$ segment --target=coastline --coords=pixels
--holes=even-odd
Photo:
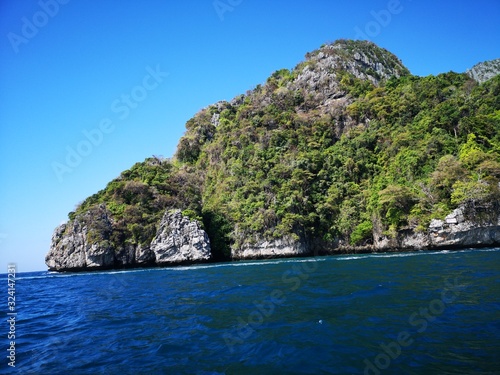
[[[311,253],[305,254],[266,256],[257,256],[244,258],[221,260],[188,261],[157,264],[158,263],[144,264],[134,264],[122,265],[118,267],[114,266],[92,267],[85,267],[66,269],[48,269],[44,271],[58,274],[69,273],[96,272],[113,270],[120,271],[143,269],[172,268],[187,266],[214,264],[235,263],[247,261],[269,260],[276,259],[310,258],[327,256],[332,257],[344,255],[385,254],[400,254],[418,252],[442,252],[472,250],[478,250],[492,248],[500,248],[500,243],[494,244],[480,244],[463,246],[457,245],[420,248],[398,248],[394,247],[382,248],[378,248],[374,245],[354,246],[340,246],[334,249],[330,250],[315,251]]]

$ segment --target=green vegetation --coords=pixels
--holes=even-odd
[[[367,42],[340,41],[337,55],[348,61],[357,50],[374,57],[399,75],[376,85],[336,66],[331,67],[327,76],[319,74],[326,70],[316,51],[307,55],[309,59],[292,70],[283,69],[276,72],[262,85],[230,102],[221,102],[204,109],[187,122],[185,136],[180,140],[174,162],[152,158],[135,165],[101,191],[87,199],[69,216],[71,220],[102,204],[112,217],[113,230],[109,237],[116,246],[124,243],[143,244],[151,240],[166,208],[180,208],[188,216],[202,222],[209,235],[216,259],[229,258],[231,246],[238,246],[257,237],[278,238],[286,235],[296,239],[320,239],[326,242],[339,240],[354,245],[370,244],[376,227],[377,234],[394,235],[400,229],[424,230],[432,218],[442,218],[459,205],[478,207],[485,211],[498,206],[500,173],[500,75],[480,85],[465,74],[448,73],[425,77],[411,76],[392,54]],[[302,73],[306,69],[317,77],[314,90]],[[373,77],[381,75],[369,67],[363,72]],[[342,105],[334,105],[331,97],[344,100]],[[324,55],[336,53],[324,46]]]
[[[201,182],[192,171],[189,166],[177,166],[168,161],[157,158],[149,158],[141,163],[137,163],[130,169],[122,172],[120,176],[109,183],[106,188],[86,199],[83,203],[79,205],[76,211],[69,214],[70,221],[80,216],[84,223],[88,223],[92,226],[101,219],[102,211],[97,208],[104,206],[108,214],[112,219],[113,232],[109,234],[109,240],[118,248],[125,244],[148,244],[153,238],[157,231],[159,222],[167,208],[182,208],[185,215],[198,218],[197,213],[201,211],[201,197],[200,192]],[[91,229],[88,240],[92,243],[100,240],[99,236],[90,237]]]

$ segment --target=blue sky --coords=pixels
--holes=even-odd
[[[387,1],[322,1],[204,0],[180,1],[158,0],[130,1],[109,0],[95,1],[73,0],[0,0],[0,274],[12,262],[17,264],[19,272],[45,270],[44,260],[54,227],[67,220],[67,213],[88,196],[98,191],[124,170],[152,155],[172,156],[184,131],[184,124],[200,109],[219,100],[229,100],[263,82],[275,70],[293,67],[304,59],[304,55],[325,43],[341,38],[367,38],[396,54],[414,75],[427,75],[450,71],[462,72],[479,62],[500,57],[500,2],[496,0],[462,1],[393,0]]]

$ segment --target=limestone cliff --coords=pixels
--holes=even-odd
[[[179,210],[167,211],[160,223],[158,232],[150,244],[137,244],[129,243],[118,249],[109,238],[112,228],[112,224],[104,205],[100,205],[97,210],[90,211],[85,214],[57,227],[53,235],[50,250],[45,259],[46,264],[50,270],[61,271],[72,271],[117,268],[124,268],[207,261],[211,258],[210,242],[207,235],[198,222],[183,216]]]
[[[52,241],[50,250],[46,257],[45,261],[50,270],[62,270],[92,268],[108,268],[114,265],[115,261],[113,245],[109,242],[109,236],[111,229],[111,223],[104,205],[100,205],[93,210],[85,213],[69,223],[63,224],[56,228],[52,237]]]
[[[167,211],[164,216],[160,224],[160,227],[155,237],[151,243],[151,249],[155,255],[156,264],[167,264],[189,262],[197,262],[210,260],[211,255],[210,242],[206,232],[202,229],[197,221],[192,221],[188,218],[182,215],[180,211],[176,210],[171,212]]]
[[[426,231],[400,230],[394,238],[382,236],[375,237],[373,248],[379,251],[383,250],[398,249],[414,250],[425,249],[456,248],[494,246],[500,245],[500,213],[496,210],[492,210],[478,219],[478,212],[466,207],[461,206],[446,216],[444,220],[433,219]]]
[[[289,237],[281,239],[269,240],[258,238],[251,242],[246,242],[241,247],[234,249],[232,255],[234,259],[256,259],[301,256],[309,256],[321,254],[360,253],[371,253],[397,251],[431,250],[436,249],[456,249],[472,247],[487,247],[500,246],[500,211],[493,209],[487,213],[462,206],[453,211],[442,220],[434,219],[425,231],[417,231],[413,229],[407,229],[399,230],[395,236],[389,237],[375,230],[373,244],[362,246],[351,246],[338,241],[328,242],[315,238],[295,240]]]
[[[295,240],[290,237],[285,237],[280,239],[267,240],[263,238],[262,239],[258,239],[253,243],[245,242],[241,247],[233,249],[232,256],[233,259],[257,259],[268,258],[291,257],[310,255],[310,250],[304,241]]]
[[[499,74],[500,74],[500,59],[496,59],[488,61],[479,63],[475,65],[470,69],[466,73],[472,78],[478,82],[483,83]]]

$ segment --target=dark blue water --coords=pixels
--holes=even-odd
[[[364,255],[247,262],[162,269],[72,274],[52,274],[42,273],[18,274],[16,286],[16,368],[8,367],[9,359],[2,355],[0,373],[41,374],[380,374],[500,374],[500,249],[450,252],[422,252],[398,254]],[[4,355],[8,351],[8,323],[5,318],[0,339]],[[7,286],[4,295],[2,312],[7,315]]]

